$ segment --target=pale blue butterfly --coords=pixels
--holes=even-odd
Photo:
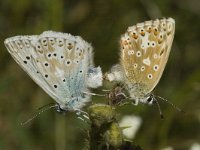
[[[95,68],[93,62],[93,50],[91,45],[85,41],[79,36],[73,36],[69,34],[65,33],[56,32],[50,31],[45,31],[41,35],[23,36],[17,36],[6,39],[4,43],[9,52],[15,60],[40,87],[54,99],[57,103],[56,107],[58,111],[79,111],[85,104],[91,100],[91,96],[89,88],[96,88],[102,85],[102,73],[100,67]]]

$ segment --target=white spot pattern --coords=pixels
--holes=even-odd
[[[128,53],[128,55],[134,55],[134,50],[129,50]]]
[[[145,66],[142,66],[141,69],[141,71],[144,71],[145,70]]]
[[[151,62],[149,58],[149,57],[145,59],[143,59],[143,63],[146,65],[150,66]]]
[[[154,68],[153,66],[154,71],[158,71],[159,66],[158,65],[154,65]]]
[[[134,63],[134,68],[137,68],[138,64],[136,63]]]
[[[154,59],[157,59],[158,57],[158,55],[156,53],[153,55]]]
[[[136,54],[137,57],[141,57],[142,54],[141,51],[137,51]]]
[[[153,78],[152,74],[149,74],[147,75],[148,79],[152,79]]]
[[[151,44],[152,47],[155,47],[156,45],[155,41],[152,41]]]

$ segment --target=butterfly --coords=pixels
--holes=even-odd
[[[57,32],[51,31],[46,31],[39,35],[23,36],[18,36],[7,38],[4,42],[7,49],[13,58],[34,81],[48,94],[57,102],[57,111],[79,111],[87,102],[91,101],[91,95],[87,93],[90,93],[89,88],[96,88],[102,85],[102,73],[100,67],[94,67],[93,60],[93,49],[91,45],[85,41],[79,36],[74,36],[70,34],[66,33]]]
[[[168,59],[170,52],[174,36],[175,30],[175,20],[171,18],[164,18],[142,22],[128,28],[125,34],[122,35],[120,41],[120,63],[112,67],[110,73],[106,73],[106,79],[110,81],[119,81],[124,83],[129,93],[131,99],[135,100],[135,105],[138,105],[138,103],[146,103],[150,105],[157,102],[152,92],[158,83],[162,75]]]

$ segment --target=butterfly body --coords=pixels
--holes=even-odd
[[[15,60],[43,90],[49,94],[59,105],[60,109],[67,111],[72,111],[81,109],[86,103],[91,100],[90,95],[83,93],[89,91],[89,88],[95,88],[102,85],[102,81],[101,76],[102,75],[100,67],[95,68],[93,62],[93,54],[91,45],[78,36],[73,36],[69,34],[65,33],[56,32],[50,31],[46,31],[40,35],[24,36],[17,36],[6,39],[4,42],[9,52]],[[91,81],[95,84],[91,85],[87,84],[89,79]]]
[[[130,95],[130,98],[134,100],[136,105],[140,102],[150,104],[154,103],[154,97],[152,96],[152,92],[155,87],[158,83],[161,77],[167,62],[169,56],[174,35],[175,27],[175,23],[174,19],[170,18],[164,18],[162,19],[158,19],[136,24],[136,25],[129,27],[124,35],[122,35],[120,42],[121,51],[120,52],[120,62],[119,67],[114,67],[111,71],[110,75],[108,75],[109,80],[117,80],[124,83]],[[121,78],[117,78],[116,74],[120,75]]]

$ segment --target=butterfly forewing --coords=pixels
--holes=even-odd
[[[89,101],[89,95],[82,98],[83,91],[87,91],[87,87],[85,82],[87,77],[88,69],[89,66],[93,66],[92,53],[92,47],[79,36],[73,36],[69,34],[47,31],[38,36],[18,36],[6,39],[5,44],[8,50],[21,67],[25,70],[36,83],[40,86],[53,98],[58,102],[63,109],[73,109],[73,106],[80,108],[79,107],[79,104],[75,105],[76,101],[82,99],[82,103],[80,105],[85,103],[83,101]]]
[[[50,96],[56,100],[57,100],[57,97],[54,95],[52,90],[48,86],[48,85],[41,74],[40,74],[38,70],[35,61],[31,58],[33,58],[32,52],[34,51],[34,48],[31,43],[31,40],[36,40],[38,36],[14,36],[16,37],[9,38],[5,40],[5,44],[9,52],[14,59],[23,69],[23,70],[27,72],[31,78],[47,92]]]
[[[175,30],[175,22],[172,18],[164,19],[160,19],[149,21],[144,22],[128,28],[127,32],[122,36],[120,41],[121,47],[121,65],[124,71],[126,77],[126,81],[129,85],[133,85],[138,84],[142,90],[144,94],[148,94],[152,91],[159,81],[165,67],[170,52]]]

